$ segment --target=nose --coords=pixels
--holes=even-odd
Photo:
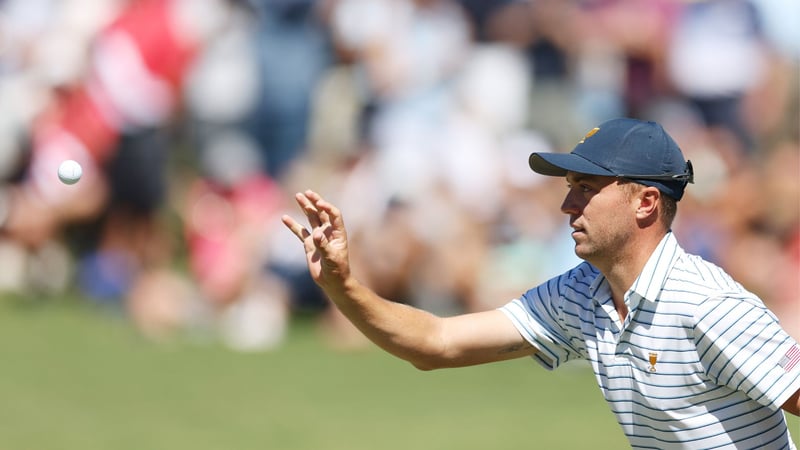
[[[569,215],[576,214],[580,214],[580,205],[576,197],[577,194],[574,189],[570,189],[566,195],[561,205],[561,212]]]

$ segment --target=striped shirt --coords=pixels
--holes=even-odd
[[[672,234],[667,233],[624,298],[629,312],[623,323],[615,310],[607,280],[597,269],[587,262],[526,292],[523,296],[500,308],[512,321],[523,337],[539,350],[533,357],[550,371],[570,360],[588,359],[605,398],[634,448],[794,449],[781,406],[800,386],[800,364],[790,364],[787,359],[796,349],[797,344],[780,326],[777,319],[754,294],[747,291],[720,268],[696,256],[685,253]]]

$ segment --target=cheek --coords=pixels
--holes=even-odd
[[[585,207],[584,215],[590,223],[593,223],[595,227],[604,229],[607,234],[620,234],[624,235],[628,234],[633,227],[636,227],[636,220],[635,211],[630,203],[619,201],[610,201],[606,202],[592,202]]]
[[[628,235],[634,231],[638,226],[637,217],[635,207],[628,203],[618,206],[613,216],[614,224],[620,234]]]

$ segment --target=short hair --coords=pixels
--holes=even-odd
[[[672,225],[677,213],[677,205],[678,201],[670,196],[666,195],[662,191],[661,200],[662,210],[661,215],[661,219],[668,230],[671,229]]]

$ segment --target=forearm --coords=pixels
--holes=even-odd
[[[345,316],[369,339],[384,350],[411,363],[418,368],[425,370],[443,366],[444,362],[436,362],[444,357],[444,346],[442,336],[442,319],[430,313],[408,305],[384,299],[352,277],[339,286],[324,288],[326,294]]]
[[[367,337],[384,350],[424,370],[472,365],[521,357],[533,354],[536,350],[525,341],[511,321],[499,309],[445,318],[441,318],[422,310],[382,298],[351,275],[347,246],[346,231],[339,210],[311,190],[295,195],[298,204],[306,215],[312,228],[311,232],[287,214],[281,220],[304,245],[311,276],[343,314]]]

